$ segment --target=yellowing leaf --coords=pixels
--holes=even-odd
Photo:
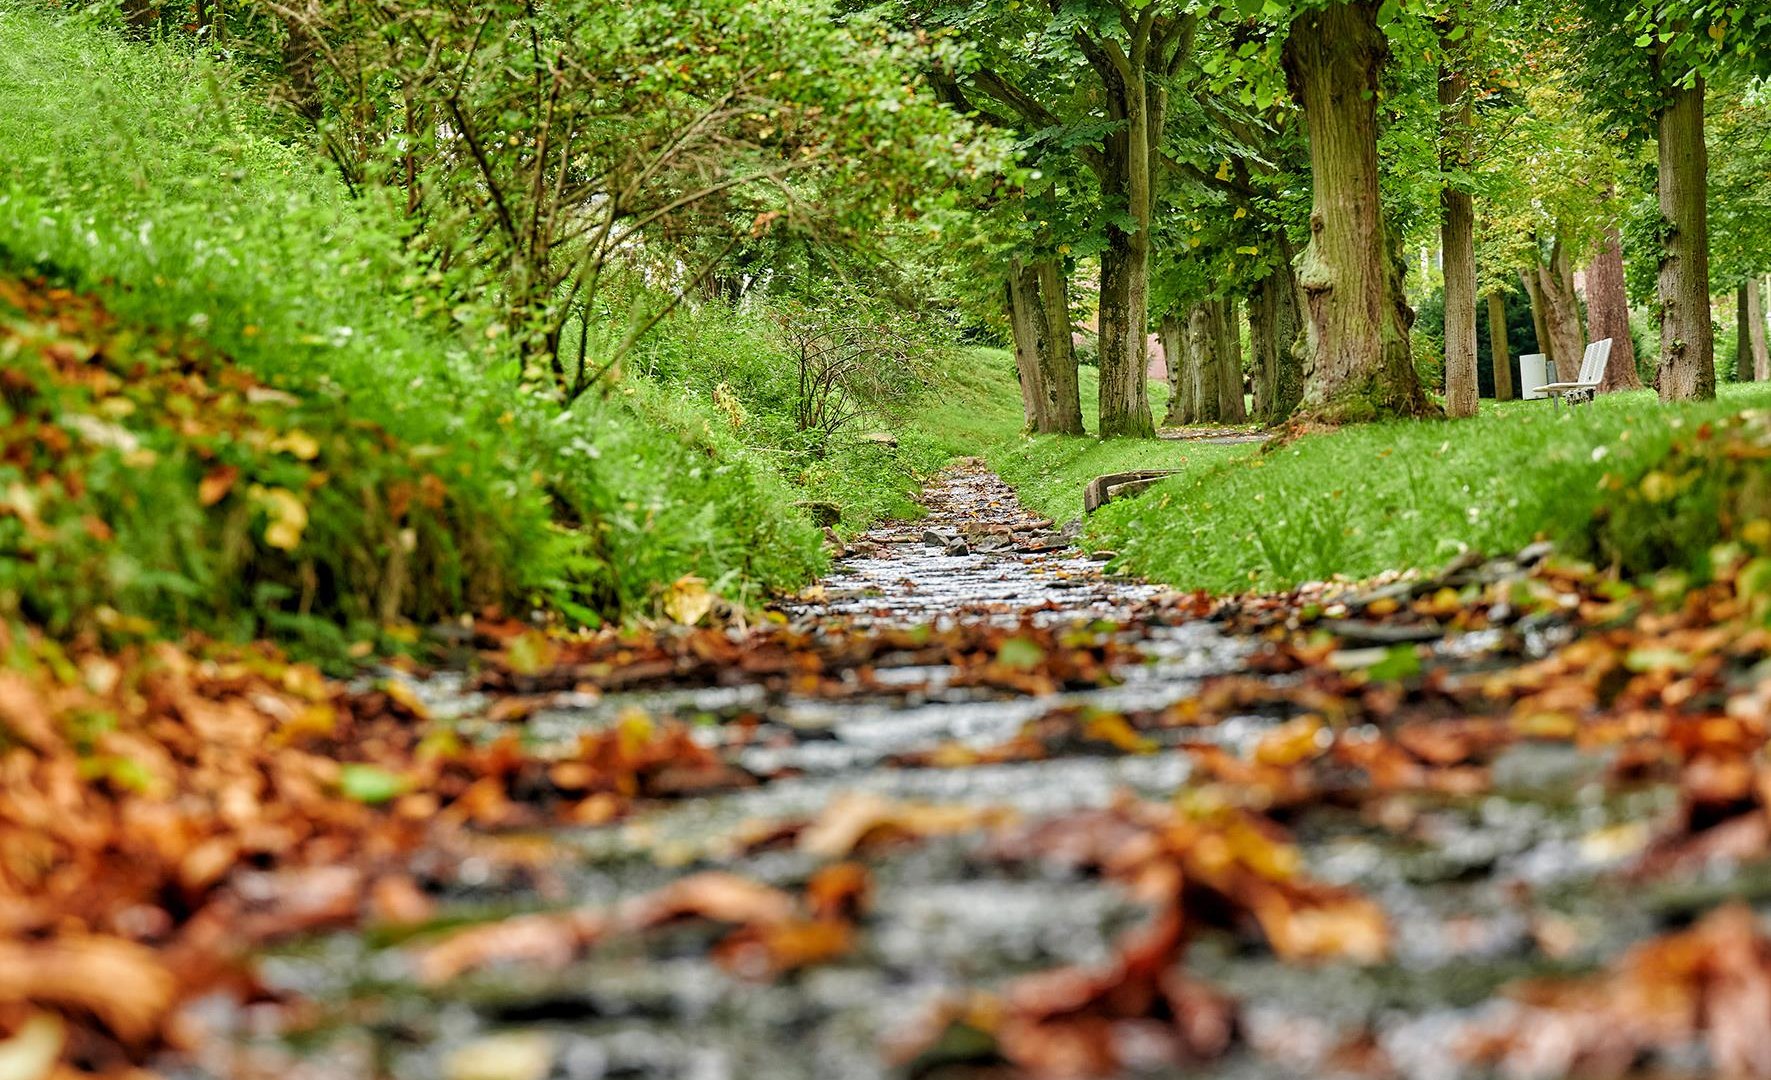
[[[47,1080],[55,1071],[66,1037],[64,1023],[57,1017],[48,1013],[36,1013],[24,1022],[11,1037],[0,1041],[0,1080]]]
[[[662,603],[665,614],[675,622],[685,625],[695,625],[711,610],[714,597],[703,578],[693,575],[685,575],[674,582],[666,589]]]
[[[264,536],[265,542],[272,547],[287,551],[292,550],[298,546],[308,521],[308,514],[305,506],[295,494],[284,488],[253,485],[248,491],[254,502],[264,509],[269,519]]]
[[[1221,164],[1216,174],[1216,179],[1226,181],[1231,179],[1230,169],[1231,165],[1230,159],[1225,159]]]
[[[1084,723],[1083,732],[1088,739],[1107,743],[1124,752],[1142,754],[1153,753],[1159,748],[1155,742],[1141,735],[1133,729],[1123,716],[1115,713],[1104,713],[1092,717]]]
[[[306,432],[296,429],[276,438],[270,443],[269,448],[272,452],[286,452],[301,460],[311,460],[319,454],[319,445],[316,439]]]
[[[1326,750],[1330,740],[1324,736],[1325,725],[1319,716],[1305,714],[1285,723],[1262,736],[1253,751],[1253,758],[1260,764],[1281,767],[1288,767],[1321,754]]]
[[[1235,220],[1239,220],[1247,216],[1247,208],[1239,207],[1235,211],[1233,217]]]

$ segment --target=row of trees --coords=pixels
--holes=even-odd
[[[1240,307],[1247,311],[1256,419],[1341,421],[1437,413],[1416,372],[1401,252],[1404,239],[1434,235],[1443,254],[1445,412],[1473,415],[1477,398],[1476,320],[1484,295],[1493,327],[1507,291],[1522,287],[1531,298],[1540,344],[1562,378],[1574,378],[1587,334],[1617,341],[1604,389],[1639,386],[1628,329],[1624,237],[1628,233],[1639,302],[1653,302],[1662,332],[1656,383],[1666,400],[1713,396],[1712,281],[1743,282],[1739,310],[1753,310],[1765,257],[1763,103],[1771,14],[1760,5],[1684,2],[1485,3],[1480,0],[1261,0],[1220,4],[1167,0],[1065,0],[985,5],[896,0],[895,21],[960,45],[960,63],[930,72],[935,90],[957,109],[1011,135],[1038,175],[1013,198],[988,205],[1008,243],[1006,296],[1031,430],[1080,431],[1066,309],[1064,268],[1098,262],[1102,436],[1149,434],[1153,421],[1142,393],[1147,329],[1158,331],[1170,364],[1171,422],[1242,419]],[[1710,193],[1705,111],[1729,136],[1714,198]],[[1573,272],[1587,264],[1590,327],[1584,327]],[[1712,245],[1708,216],[1715,203],[1731,228]],[[1510,393],[1512,372],[1496,368],[1496,386]]]
[[[351,189],[396,203],[426,286],[417,302],[484,333],[530,387],[569,402],[623,362],[650,329],[683,302],[725,302],[863,273],[901,305],[948,304],[958,320],[1005,307],[1031,430],[1081,432],[1073,291],[1096,289],[1101,436],[1153,434],[1145,375],[1152,332],[1170,357],[1170,422],[1243,421],[1243,321],[1251,351],[1254,420],[1339,422],[1475,411],[1478,307],[1497,325],[1503,293],[1520,287],[1531,297],[1539,343],[1569,378],[1587,333],[1617,339],[1607,388],[1634,384],[1627,296],[1656,305],[1661,331],[1656,384],[1669,400],[1714,393],[1711,283],[1753,282],[1764,270],[1768,107],[1762,100],[1771,18],[1765,5],[1694,0],[711,0],[255,1],[243,7],[122,0],[130,26],[182,27],[210,46],[258,55]],[[1417,369],[1402,250],[1432,236],[1443,252],[1444,406],[1427,393]],[[1589,327],[1582,327],[1573,269],[1588,263]],[[1755,286],[1742,286],[1741,312],[1761,306]]]

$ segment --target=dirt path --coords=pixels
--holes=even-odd
[[[667,920],[645,935],[597,933],[587,949],[550,922],[538,956],[503,938],[451,981],[422,987],[425,951],[392,939],[340,935],[280,954],[267,968],[271,983],[328,1004],[313,1075],[449,1076],[454,1080],[653,1077],[703,1080],[1033,1075],[1041,1053],[1134,1076],[1470,1075],[1454,1045],[1508,1018],[1490,995],[1519,975],[1593,965],[1688,911],[1689,896],[1635,894],[1595,881],[1642,844],[1634,830],[1670,811],[1671,787],[1600,785],[1604,760],[1558,744],[1494,743],[1479,784],[1463,782],[1456,748],[1418,749],[1407,782],[1384,780],[1383,686],[1321,690],[1322,677],[1152,587],[1105,578],[978,464],[961,464],[930,485],[926,520],[887,525],[861,538],[812,597],[784,605],[780,640],[819,660],[787,679],[726,667],[618,692],[559,693],[525,720],[529,740],[562,745],[635,716],[682,719],[754,784],[666,801],[612,825],[539,836],[542,872],[518,878],[462,866],[445,912],[466,921],[522,909],[616,911],[671,896],[671,913],[729,911],[734,895],[689,901],[668,890],[713,870],[819,903],[831,866],[857,866],[841,947],[821,951],[764,918],[739,945],[727,933],[752,915]],[[1558,633],[1553,621],[1432,644],[1438,690],[1387,707],[1420,712],[1437,738],[1462,723],[1455,683],[1482,678],[1508,649],[1542,652]],[[489,696],[441,677],[419,687],[440,715],[461,715],[464,736],[484,735]],[[1336,693],[1359,694],[1334,732],[1319,721]],[[1511,563],[1473,573],[1471,588],[1525,573]],[[1365,664],[1394,647],[1367,641],[1340,654]],[[1352,636],[1405,640],[1375,623]],[[274,1044],[258,1044],[277,1069],[292,1068]],[[1249,809],[1222,806],[1220,790],[1238,791]],[[1175,989],[1182,960],[1200,991]]]

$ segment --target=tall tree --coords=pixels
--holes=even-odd
[[[1602,393],[1643,388],[1636,367],[1636,355],[1629,323],[1629,312],[1619,229],[1614,226],[1607,230],[1605,242],[1586,271],[1589,329],[1592,340],[1611,339],[1612,343],[1606,369],[1599,388]]]
[[[1655,138],[1659,252],[1657,283],[1661,340],[1656,384],[1662,400],[1707,399],[1715,394],[1714,347],[1710,308],[1710,246],[1705,97],[1711,82],[1764,75],[1771,48],[1771,5],[1717,0],[1582,0],[1578,55],[1588,97],[1630,136]]]
[[[1390,52],[1377,23],[1378,4],[1370,0],[1353,0],[1300,11],[1291,21],[1282,55],[1290,89],[1305,113],[1313,177],[1310,240],[1298,263],[1298,278],[1307,299],[1310,363],[1301,411],[1309,418],[1332,423],[1396,416],[1424,416],[1438,411],[1425,396],[1414,368],[1409,335],[1413,317],[1404,297],[1399,241],[1386,226],[1379,181],[1376,104],[1379,74]]]
[[[1027,431],[1039,434],[1083,434],[1084,426],[1080,408],[1078,365],[1074,354],[1066,275],[1057,256],[1012,260],[1007,291],[1007,304],[1018,374],[1022,389]]]
[[[1455,7],[1442,25],[1440,37],[1443,54],[1439,78],[1439,101],[1441,109],[1441,246],[1443,254],[1446,412],[1453,417],[1475,416],[1478,402],[1476,358],[1476,269],[1473,200],[1463,175],[1469,169],[1473,143],[1469,78],[1465,71],[1469,30],[1462,11]]]
[[[1542,303],[1544,324],[1552,346],[1546,352],[1551,357],[1560,381],[1573,381],[1578,377],[1585,350],[1586,336],[1582,324],[1579,300],[1574,287],[1573,268],[1567,245],[1559,235],[1549,242],[1549,254],[1531,268],[1538,286],[1533,301]]]
[[[1068,3],[959,6],[923,0],[898,0],[901,17],[918,28],[941,27],[961,35],[973,47],[968,55],[942,73],[953,93],[978,106],[1011,118],[1024,140],[1052,140],[1076,155],[1094,176],[1098,194],[1094,210],[1095,234],[1085,246],[1099,257],[1099,396],[1101,437],[1153,435],[1146,384],[1151,234],[1165,166],[1159,150],[1168,118],[1170,86],[1191,55],[1197,16],[1183,0],[1074,0]]]
[[[1755,276],[1744,279],[1737,290],[1737,345],[1735,367],[1736,381],[1761,381],[1771,378],[1771,354],[1767,350],[1766,323],[1761,291],[1761,281]]]
[[[1704,134],[1704,77],[1693,73],[1687,81],[1668,83],[1669,100],[1657,114],[1658,195],[1664,235],[1658,283],[1660,301],[1661,347],[1658,388],[1662,400],[1710,399],[1715,395],[1714,340],[1711,320],[1707,194],[1707,150]],[[1656,53],[1656,69],[1665,80],[1672,59],[1663,51]]]
[[[1490,338],[1492,374],[1496,400],[1504,401],[1513,399],[1515,395],[1512,383],[1511,362],[1508,345],[1504,295],[1496,289],[1486,293],[1486,305]]]

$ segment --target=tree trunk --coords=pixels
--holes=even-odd
[[[1513,400],[1515,394],[1512,382],[1510,354],[1507,338],[1507,322],[1503,295],[1497,291],[1491,291],[1486,296],[1491,348],[1491,361],[1496,401]]]
[[[1425,396],[1413,366],[1409,336],[1413,316],[1402,294],[1402,263],[1385,224],[1379,186],[1375,105],[1379,72],[1388,55],[1386,42],[1376,25],[1376,2],[1356,0],[1302,13],[1293,20],[1283,54],[1289,87],[1305,113],[1310,148],[1312,183],[1311,239],[1298,264],[1298,279],[1307,299],[1310,360],[1302,410],[1309,419],[1331,423],[1434,414],[1437,410]]]
[[[1606,369],[1599,388],[1600,393],[1643,388],[1636,370],[1636,357],[1629,326],[1629,313],[1619,230],[1614,227],[1607,231],[1606,241],[1587,270],[1587,288],[1589,333],[1592,340],[1611,339],[1612,344]]]
[[[1085,434],[1085,429],[1080,406],[1078,364],[1075,353],[1066,274],[1056,258],[1045,258],[1035,263],[1043,320],[1045,347],[1039,355],[1044,398],[1041,410],[1041,424],[1035,429],[1044,434]]]
[[[1741,382],[1763,380],[1771,373],[1771,357],[1767,351],[1766,326],[1762,304],[1759,279],[1750,276],[1740,285],[1737,300],[1737,328],[1736,380]]]
[[[1110,226],[1108,249],[1102,253],[1099,316],[1099,400],[1101,437],[1150,437],[1154,432],[1146,385],[1147,257],[1147,234],[1126,234]]]
[[[1704,140],[1704,82],[1700,77],[1691,88],[1673,90],[1671,102],[1658,117],[1658,193],[1664,243],[1658,277],[1661,323],[1661,351],[1657,383],[1662,401],[1708,399],[1715,397],[1714,345],[1710,314],[1709,261],[1707,230],[1707,153]]]
[[[1475,416],[1478,404],[1476,320],[1476,274],[1473,201],[1470,194],[1448,183],[1441,188],[1441,239],[1444,286],[1444,324],[1446,411],[1452,417]],[[1468,166],[1472,147],[1471,114],[1466,76],[1455,62],[1441,65],[1439,87],[1442,141],[1441,170],[1462,170]],[[1457,61],[1464,50],[1441,34],[1441,41],[1450,60]]]
[[[1276,316],[1274,298],[1267,279],[1262,279],[1248,295],[1247,307],[1253,378],[1253,416],[1263,424],[1274,424],[1273,415],[1276,411],[1277,382],[1279,362],[1274,342]]]
[[[1099,433],[1102,438],[1154,436],[1147,391],[1147,325],[1148,265],[1152,201],[1148,90],[1141,70],[1133,70],[1130,79],[1110,65],[1104,73],[1111,119],[1123,123],[1108,139],[1102,188],[1107,204],[1120,203],[1133,220],[1129,231],[1114,222],[1106,228],[1107,244],[1100,257],[1099,330]]]
[[[1558,238],[1553,244],[1550,261],[1537,267],[1540,294],[1543,298],[1546,327],[1554,343],[1553,352],[1558,381],[1573,381],[1578,378],[1585,351],[1586,336],[1581,324],[1579,303],[1573,287],[1572,271],[1567,251]]]
[[[1216,423],[1222,419],[1222,395],[1219,385],[1222,373],[1218,347],[1222,336],[1217,314],[1209,301],[1193,304],[1189,311],[1187,333],[1187,362],[1193,373],[1195,420],[1200,423]]]
[[[1012,260],[1008,284],[1008,308],[1018,376],[1022,392],[1026,430],[1039,434],[1083,434],[1079,397],[1077,363],[1074,355],[1065,280],[1054,259],[1025,260]]]
[[[1211,302],[1211,306],[1216,340],[1215,351],[1218,364],[1219,418],[1221,422],[1239,424],[1246,423],[1248,418],[1244,394],[1244,381],[1239,326],[1235,299],[1228,298]]]
[[[1303,316],[1303,305],[1292,263],[1293,251],[1282,233],[1275,237],[1282,259],[1255,287],[1248,298],[1248,314],[1255,381],[1255,419],[1272,426],[1284,422],[1297,407],[1302,396],[1307,346]]]
[[[1012,261],[1006,285],[1006,307],[1010,325],[1016,371],[1023,403],[1024,417],[1023,430],[1030,432],[1037,430],[1041,400],[1044,395],[1039,362],[1040,336],[1037,324],[1037,276],[1028,265],[1017,259]]]
[[[1197,399],[1197,373],[1188,355],[1187,328],[1180,317],[1172,313],[1164,316],[1160,323],[1159,332],[1165,354],[1170,394],[1164,426],[1183,426],[1196,423],[1198,418]]]
[[[1551,381],[1557,381],[1554,345],[1546,315],[1547,304],[1542,291],[1536,268],[1532,267],[1520,270],[1520,276],[1529,300],[1538,352],[1546,357]],[[1521,386],[1521,393],[1526,392],[1536,388]]]

